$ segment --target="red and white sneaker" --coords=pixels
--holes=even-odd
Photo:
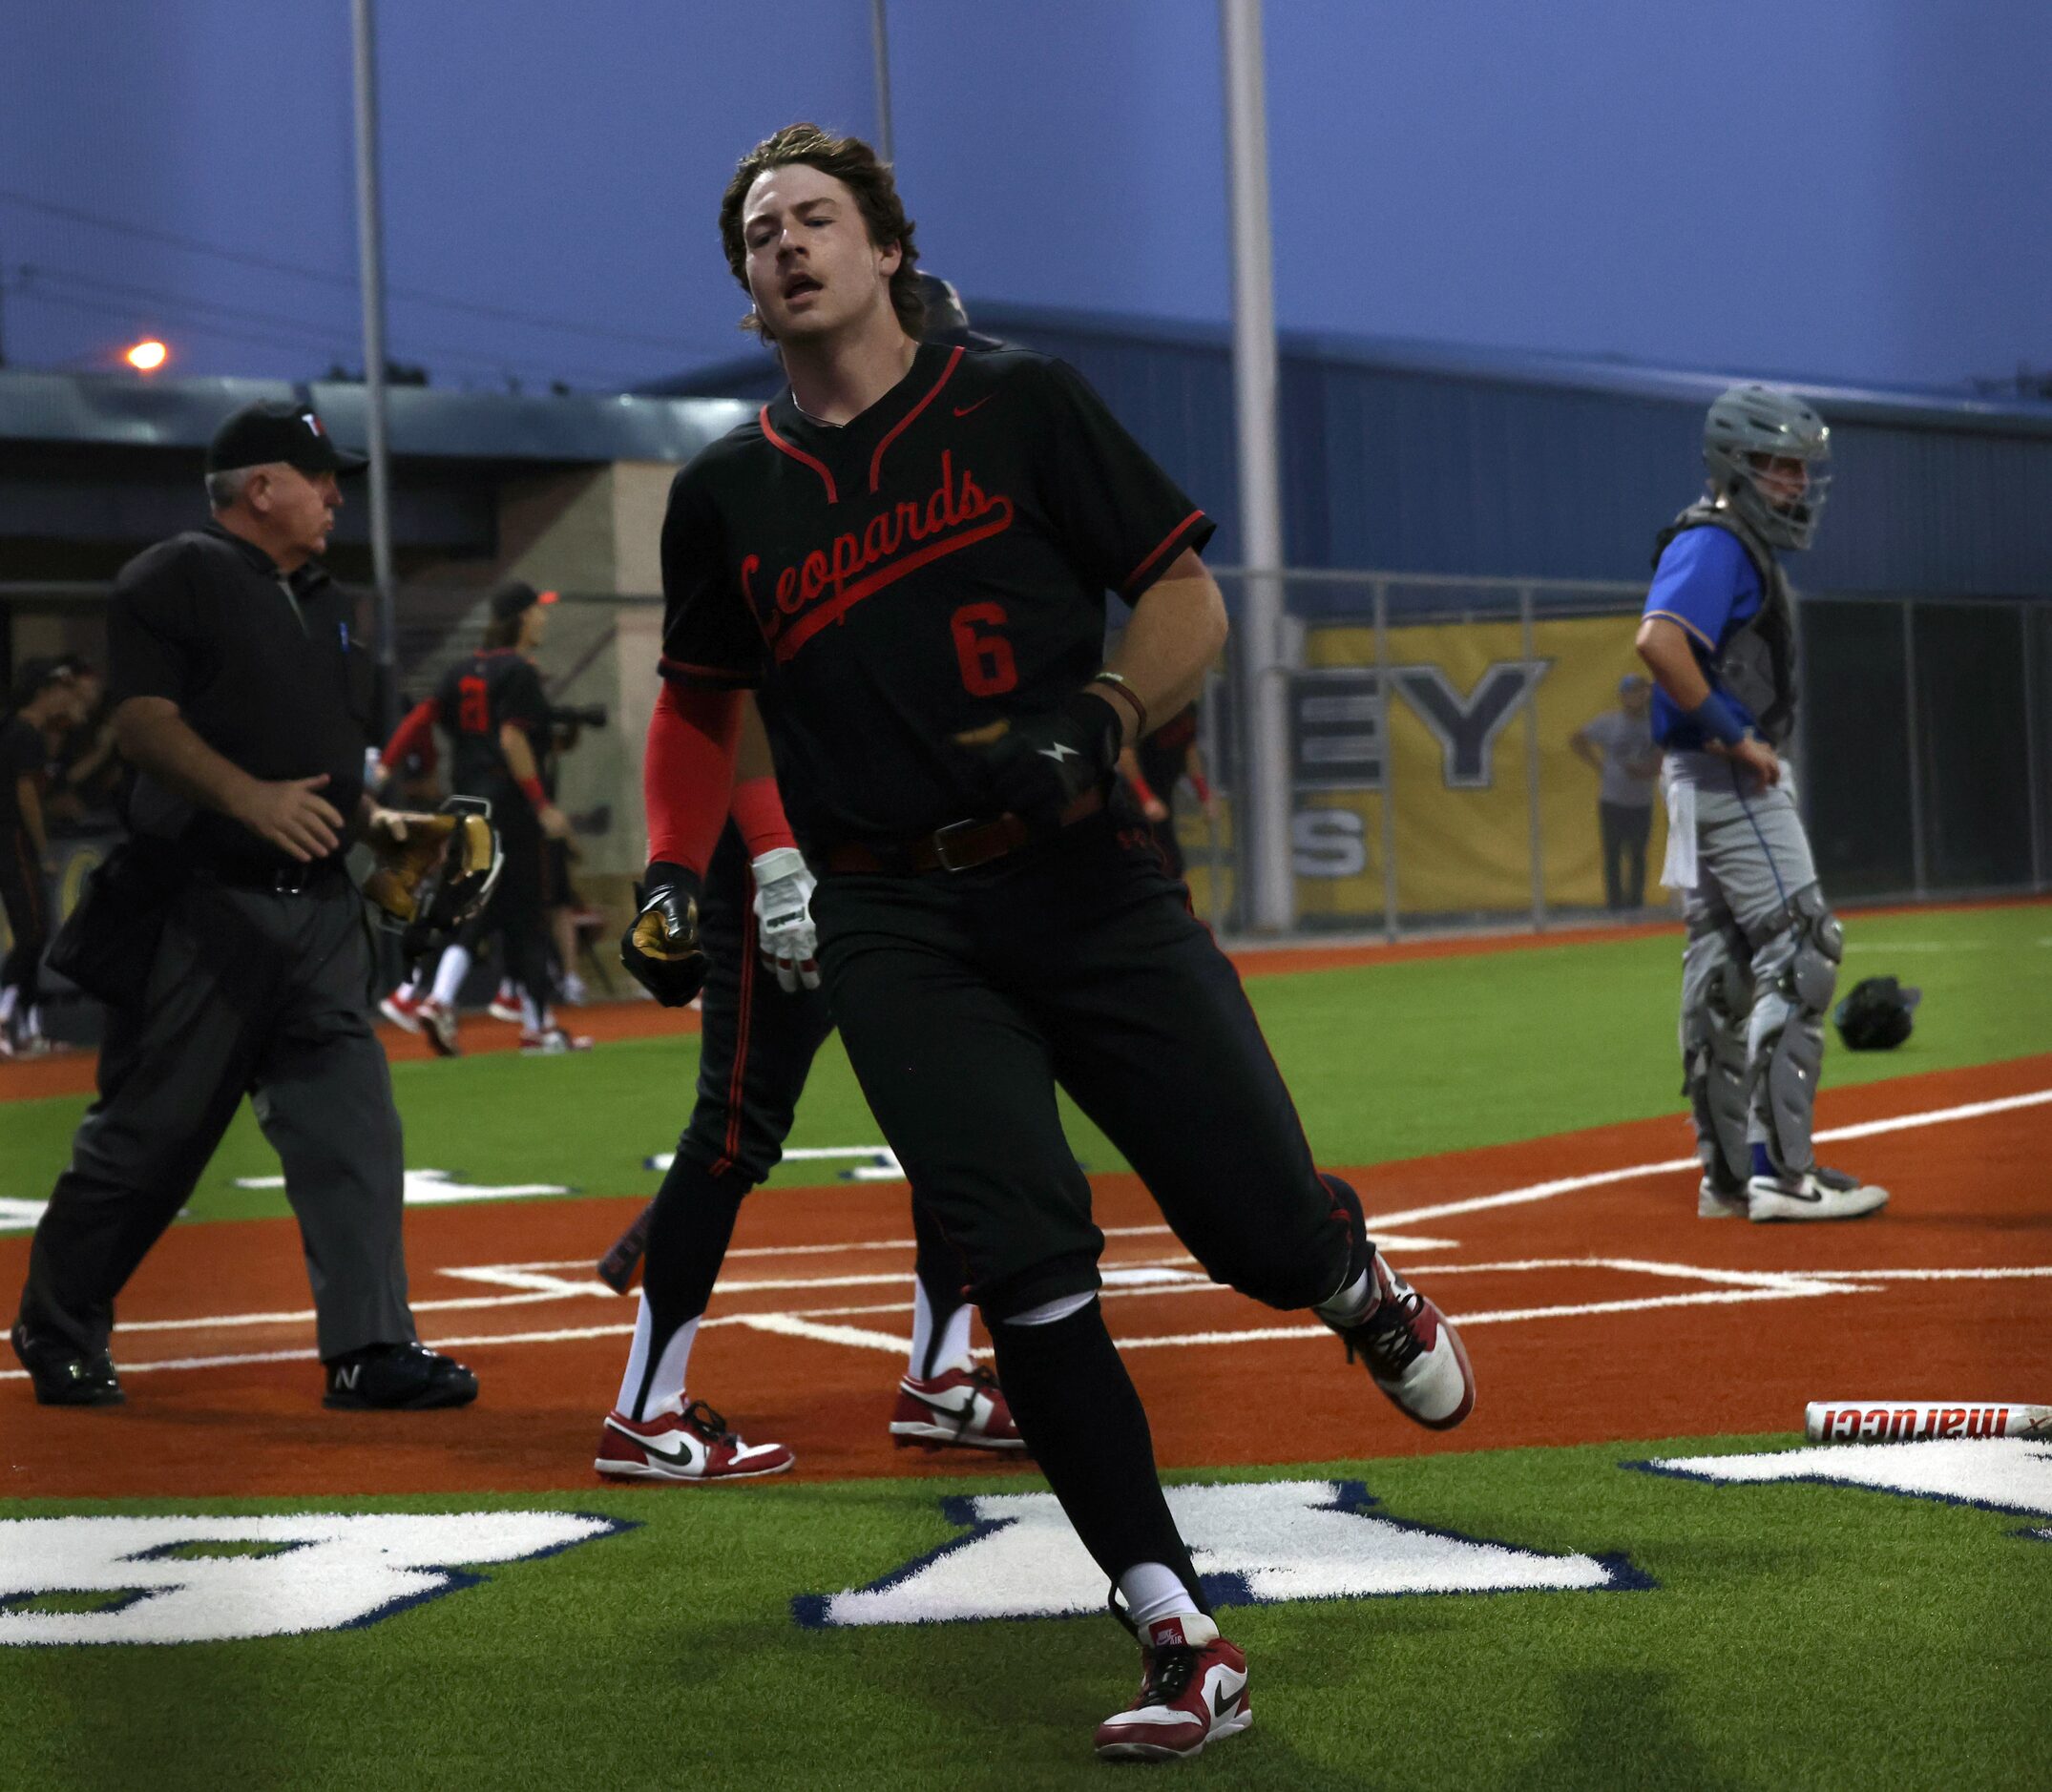
[[[438,1055],[451,1058],[462,1054],[457,1036],[457,1017],[452,1008],[430,995],[421,999],[414,1005],[414,1014],[429,1047]]]
[[[1378,1249],[1370,1261],[1378,1297],[1363,1318],[1345,1325],[1320,1315],[1346,1344],[1349,1361],[1362,1359],[1375,1384],[1406,1415],[1429,1428],[1444,1430],[1460,1425],[1475,1407],[1476,1386],[1467,1352],[1456,1332],[1433,1302],[1414,1290]]]
[[[573,1035],[559,1026],[553,1026],[539,1031],[522,1028],[519,1049],[522,1055],[557,1055],[592,1050],[594,1043],[593,1036],[580,1034]]]
[[[418,1034],[422,1030],[417,1011],[421,999],[402,987],[395,989],[382,1000],[379,1006],[382,1013],[396,1026],[407,1032]]]
[[[1024,1445],[1002,1391],[989,1367],[953,1367],[931,1379],[902,1377],[898,1400],[890,1427],[894,1447],[932,1449],[953,1447],[993,1450],[1023,1450]]]
[[[790,1469],[796,1454],[783,1444],[749,1445],[727,1428],[724,1419],[701,1401],[695,1401],[681,1413],[660,1414],[649,1421],[634,1421],[614,1409],[605,1420],[595,1469],[607,1478],[670,1481],[706,1481],[761,1477]]]
[[[520,1024],[524,1017],[517,988],[509,980],[500,983],[487,1008],[487,1012],[492,1018],[508,1024]]]
[[[1185,1614],[1153,1622],[1141,1646],[1142,1678],[1136,1703],[1097,1727],[1095,1752],[1104,1760],[1169,1761],[1194,1757],[1212,1741],[1239,1733],[1251,1724],[1246,1661],[1242,1650],[1220,1636],[1212,1618]]]

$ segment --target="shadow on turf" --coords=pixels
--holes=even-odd
[[[1556,1682],[1561,1729],[1557,1737],[1520,1765],[1508,1783],[1556,1788],[1683,1785],[1713,1792],[1737,1791],[1743,1782],[1719,1770],[1674,1710],[1674,1675],[1648,1671],[1563,1674]]]

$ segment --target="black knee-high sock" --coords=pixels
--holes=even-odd
[[[1183,1580],[1202,1612],[1210,1610],[1160,1487],[1145,1411],[1094,1301],[1078,1313],[1045,1325],[990,1324],[999,1380],[1019,1430],[1081,1541],[1110,1579],[1142,1561],[1162,1562]]]
[[[703,1314],[727,1250],[741,1202],[753,1184],[734,1173],[716,1177],[681,1151],[666,1174],[656,1201],[646,1243],[642,1284],[652,1330],[647,1370],[651,1375],[678,1328]]]
[[[961,1254],[922,1202],[913,1201],[912,1217],[916,1246],[914,1274],[927,1302],[931,1322],[926,1361],[911,1366],[913,1374],[929,1379],[936,1372],[933,1360],[953,1317],[967,1302],[967,1272]]]

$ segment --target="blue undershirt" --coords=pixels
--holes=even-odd
[[[1710,685],[1749,726],[1758,719],[1718,681],[1712,660],[1734,632],[1758,613],[1764,600],[1759,577],[1742,543],[1725,528],[1700,525],[1677,535],[1662,553],[1643,615],[1663,616],[1682,626],[1698,665]],[[1654,743],[1665,749],[1701,750],[1710,738],[1656,685],[1650,709]]]

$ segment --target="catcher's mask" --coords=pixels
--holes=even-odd
[[[452,796],[440,804],[440,812],[455,815],[457,822],[446,840],[440,859],[429,870],[417,887],[413,916],[404,922],[401,948],[408,963],[451,938],[457,929],[482,910],[500,877],[504,860],[499,838],[491,822],[489,800]]]
[[[1835,1009],[1833,1017],[1845,1045],[1852,1050],[1888,1050],[1899,1045],[1909,1037],[1914,1026],[1914,1012],[1922,992],[1916,988],[1902,986],[1894,976],[1863,979]]]

